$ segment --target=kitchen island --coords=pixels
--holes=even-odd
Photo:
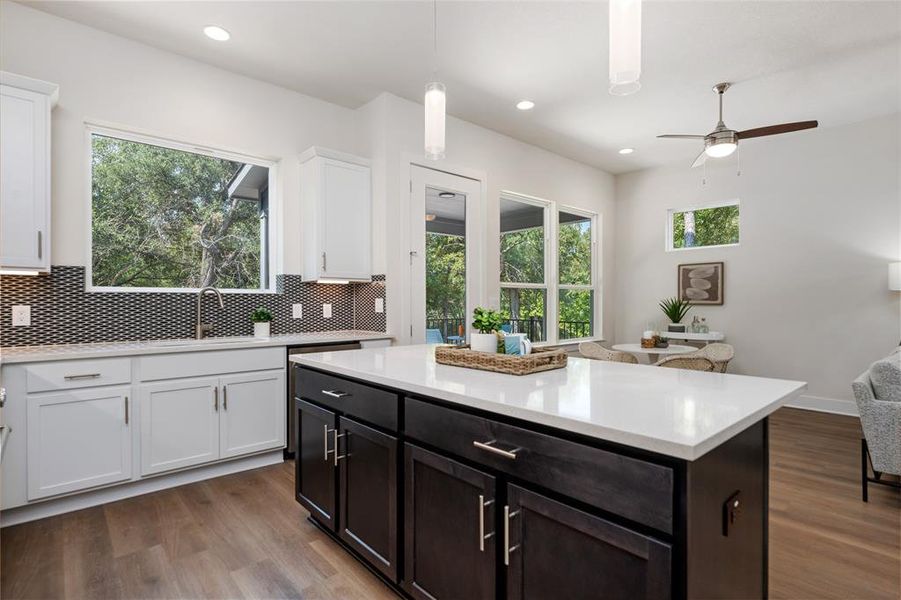
[[[767,497],[768,457],[767,416],[806,388],[802,382],[698,372],[571,358],[566,369],[518,377],[435,364],[433,346],[408,346],[292,356],[299,437],[295,494],[314,522],[397,590],[413,598],[758,598],[767,596]]]

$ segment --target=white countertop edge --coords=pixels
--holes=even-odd
[[[290,361],[316,369],[358,379],[363,381],[449,402],[503,416],[513,417],[524,421],[572,432],[598,439],[689,461],[697,460],[705,454],[776,411],[807,389],[807,384],[799,382],[796,389],[695,445],[683,444],[630,432],[622,431],[542,412],[460,395],[442,390],[407,382],[399,382],[389,377],[324,364],[305,355],[292,355]]]
[[[84,344],[67,344],[40,346],[23,346],[0,348],[0,364],[4,365],[92,358],[100,358],[223,350],[324,344],[360,341],[391,340],[394,336],[388,333],[361,330],[340,330],[333,331],[275,335],[265,339],[248,336],[244,342],[226,341],[238,339],[234,337],[224,337],[221,343],[207,339],[192,343],[188,339],[184,345],[172,345],[171,343],[179,340],[157,340],[122,342],[104,342]]]

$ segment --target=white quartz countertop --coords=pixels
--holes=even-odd
[[[434,359],[434,346],[418,345],[292,355],[289,360],[302,365],[450,402],[687,460],[694,460],[770,414],[807,388],[804,382],[599,361],[570,356],[567,368],[523,376],[515,376],[437,364]]]
[[[239,337],[206,338],[202,340],[187,339],[81,344],[56,345],[0,348],[0,363],[5,364],[92,358],[214,350],[282,346],[293,346],[360,341],[392,339],[392,335],[382,332],[355,330],[336,331],[275,335],[267,338]]]

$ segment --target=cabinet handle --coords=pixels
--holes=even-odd
[[[42,231],[38,229],[37,234],[37,251],[38,259],[42,259]]]
[[[128,396],[125,396],[124,400],[125,416],[125,425],[129,425],[129,400]]]
[[[347,456],[338,456],[338,439],[350,435],[346,432],[343,434],[338,434],[338,429],[329,429],[327,423],[324,427],[324,460],[328,460],[328,455],[334,453],[334,458],[333,463],[336,468],[338,465],[338,460],[345,458]],[[328,448],[328,442],[327,438],[329,433],[333,433],[334,447],[331,451]]]
[[[328,446],[328,440],[329,428],[327,424],[323,424],[323,460],[327,462],[329,453]]]
[[[490,506],[494,503],[494,500],[489,500],[486,502],[483,495],[478,495],[479,509],[478,507],[479,515],[479,548],[481,552],[485,552],[485,541],[495,535],[495,532],[485,533],[484,529],[485,525],[484,513],[486,508]]]
[[[497,440],[491,440],[487,442],[472,441],[474,446],[480,449],[488,451],[513,460],[517,459],[517,453],[522,449],[518,447],[510,450],[501,449],[495,446]]]
[[[217,413],[219,409],[218,406],[218,386],[214,386],[214,409]]]
[[[67,381],[76,381],[81,380],[96,379],[101,377],[101,373],[92,373],[88,374],[67,375],[63,377]]]
[[[326,254],[324,251],[322,254],[322,270],[324,273],[327,269],[326,268],[327,263],[326,260]]]
[[[509,566],[510,553],[516,550],[521,546],[518,545],[510,546],[510,519],[519,515],[519,511],[510,512],[509,505],[504,505],[504,562],[505,566]]]
[[[322,393],[331,397],[339,399],[350,395],[349,393],[341,391],[335,390],[321,390]]]
[[[227,385],[223,385],[223,399],[222,406],[223,404],[223,409],[227,411],[228,410],[227,405]]]
[[[7,392],[6,393],[6,388],[0,388],[0,408],[4,407],[6,402]]]
[[[12,427],[5,425],[0,427],[0,458],[4,453],[5,449],[9,436],[13,431]]]
[[[339,438],[345,437],[345,438],[349,436],[349,433],[339,434],[337,428],[332,430],[333,434],[334,444],[333,457],[334,455],[334,466],[337,467],[339,460],[349,457],[345,448],[345,455],[339,455],[338,451],[339,445]]]

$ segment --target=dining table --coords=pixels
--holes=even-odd
[[[639,357],[646,356],[649,364],[655,364],[659,359],[660,355],[674,355],[690,353],[698,350],[697,347],[685,345],[670,344],[666,347],[661,347],[645,348],[639,343],[624,343],[611,346],[613,350],[625,352],[635,355]]]

